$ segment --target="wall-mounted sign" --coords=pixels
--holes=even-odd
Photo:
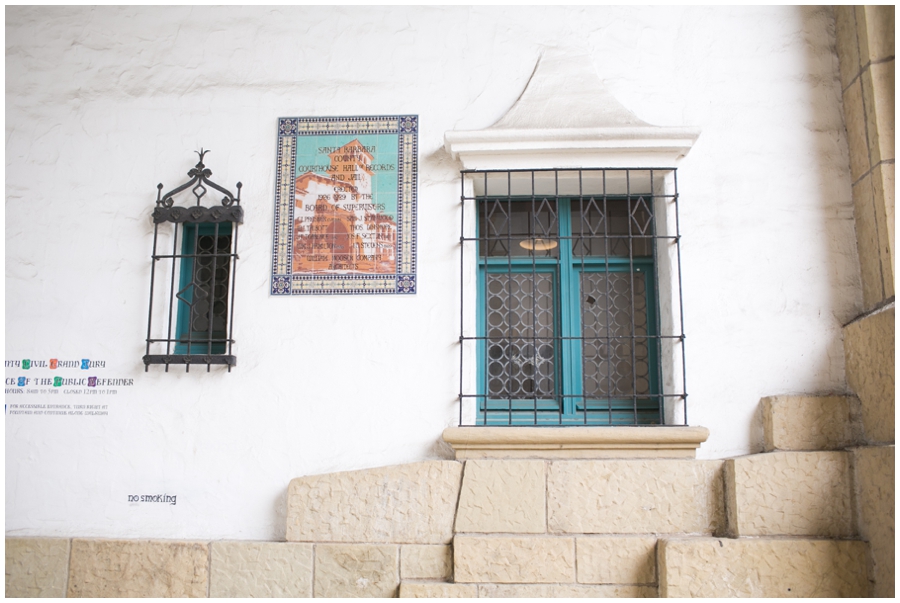
[[[379,293],[416,293],[416,229],[418,116],[405,116],[292,118],[279,118],[276,179],[272,295]]]
[[[31,358],[5,359],[6,374],[4,391],[6,395],[5,414],[29,416],[85,416],[100,417],[109,415],[109,397],[101,400],[100,396],[114,396],[134,385],[134,378],[105,375],[107,361],[94,358]],[[82,397],[77,403],[67,397],[77,395]]]

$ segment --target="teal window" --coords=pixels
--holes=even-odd
[[[477,196],[477,364],[477,425],[556,425],[663,424],[658,316],[656,289],[656,236],[652,195]]]
[[[176,294],[177,306],[176,335],[174,353],[181,355],[224,355],[228,350],[229,301],[232,251],[232,222],[204,223],[185,222],[182,231],[182,251],[178,289]]]

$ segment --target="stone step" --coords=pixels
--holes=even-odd
[[[850,538],[856,536],[856,527],[853,522],[850,464],[850,454],[842,451],[819,451],[815,452],[772,452],[725,460],[725,503],[729,536],[803,536],[837,538]]]
[[[761,399],[766,451],[795,451],[838,450],[857,444],[861,437],[861,428],[859,402],[854,396],[820,396],[786,395],[768,397]]]
[[[401,581],[399,589],[399,598],[474,598],[478,597],[478,589],[476,585],[472,584],[459,584],[446,582],[432,581]]]
[[[659,548],[659,597],[865,597],[869,595],[866,563],[867,545],[863,541],[759,538],[746,539],[691,538],[660,539]]]
[[[530,584],[570,584],[620,586],[628,585],[657,588],[656,555],[657,537],[648,535],[638,536],[550,535],[470,535],[458,534],[454,540],[454,578],[457,583]]]
[[[383,542],[428,544],[445,544],[451,541],[463,463],[455,461],[427,461],[416,463],[296,478],[290,482],[287,499],[286,540],[293,542]]]
[[[575,598],[654,598],[658,596],[657,586],[625,585],[548,584],[495,584],[491,583],[473,584],[465,584],[441,582],[405,582],[400,583],[399,598]]]
[[[458,533],[535,534],[555,533],[572,534],[641,534],[664,533],[717,534],[724,531],[723,483],[721,474],[723,460],[632,459],[557,460],[466,460],[454,530]]]

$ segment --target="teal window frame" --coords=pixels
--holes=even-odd
[[[212,338],[209,331],[190,331],[190,326],[193,297],[193,288],[184,291],[194,279],[194,272],[197,242],[200,236],[231,237],[234,231],[232,222],[184,222],[182,229],[182,258],[180,266],[178,292],[186,291],[178,296],[174,354],[183,355],[221,355],[227,353],[229,334],[227,330],[219,331],[212,330]],[[213,274],[213,288],[224,287],[228,306],[231,302],[230,295],[232,241],[229,241],[227,253],[216,253],[217,261],[222,261],[229,268],[225,279],[216,281]],[[226,314],[231,310],[226,307]]]
[[[648,235],[652,251],[649,256],[575,256],[573,249],[574,236],[572,230],[572,203],[577,197],[554,196],[557,206],[559,257],[489,256],[478,250],[477,301],[477,425],[511,425],[565,426],[570,425],[662,425],[664,408],[659,369],[658,306],[655,261],[655,224]],[[492,274],[530,274],[534,273],[553,274],[554,358],[554,398],[490,398],[488,394],[487,371],[487,275]],[[648,360],[648,392],[627,397],[587,398],[583,395],[583,370],[581,310],[581,273],[628,273],[643,274],[646,308],[646,333]],[[512,203],[534,203],[534,197],[486,197],[477,198],[478,203],[497,200]],[[640,195],[610,196],[606,200],[636,199]],[[476,220],[476,237],[481,241],[480,220]]]

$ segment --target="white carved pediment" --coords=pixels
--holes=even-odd
[[[445,132],[445,149],[467,169],[555,168],[560,167],[671,167],[688,152],[700,133],[696,128],[654,126],[643,121],[622,105],[605,89],[587,54],[551,48],[543,54],[521,96],[505,115],[493,125],[481,130]]]

